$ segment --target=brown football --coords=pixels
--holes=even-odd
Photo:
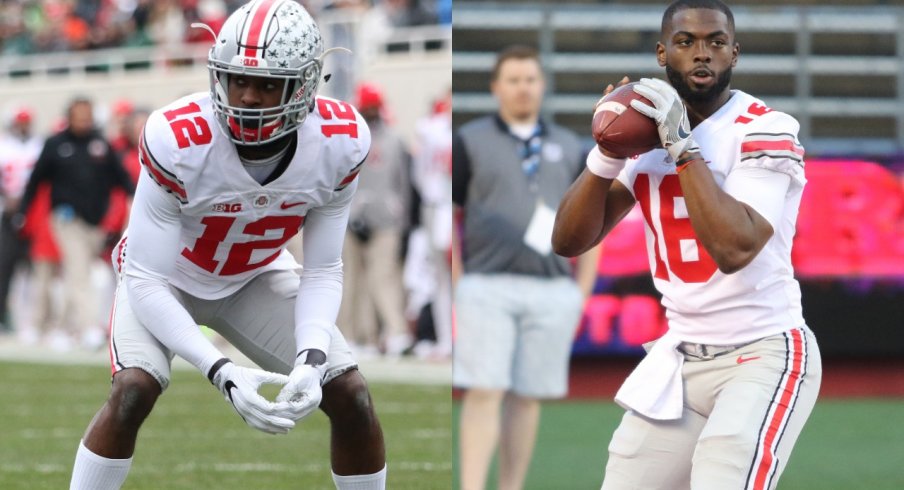
[[[639,100],[648,105],[652,106],[649,100],[633,91],[636,81],[617,88],[603,99],[595,109],[592,124],[592,131],[593,137],[600,147],[610,153],[624,157],[631,157],[645,153],[655,148],[661,147],[661,142],[655,122],[650,118],[638,112],[629,105],[632,100]]]

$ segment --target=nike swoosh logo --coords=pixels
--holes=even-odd
[[[683,127],[684,126],[679,126],[677,130],[677,133],[680,140],[687,139],[690,135],[690,133],[686,132]]]
[[[232,392],[230,391],[234,388],[238,389],[237,388],[236,384],[231,380],[229,380],[225,383],[224,387],[229,397],[231,403],[233,401]]]
[[[758,359],[760,359],[760,356],[755,356],[746,358],[742,356],[738,356],[736,360],[736,364],[741,364],[746,362],[751,361]]]
[[[290,208],[306,204],[308,203],[305,201],[299,201],[301,202],[289,203],[285,202],[281,203],[280,208],[281,209],[285,210]]]

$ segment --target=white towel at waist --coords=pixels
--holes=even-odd
[[[660,420],[673,420],[681,418],[683,407],[683,391],[682,368],[685,356],[676,349],[681,341],[669,331],[659,339],[622,385],[615,396],[615,401],[624,408],[632,410],[649,418]]]

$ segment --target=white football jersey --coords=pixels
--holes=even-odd
[[[717,345],[730,345],[751,341],[803,325],[799,285],[792,274],[791,249],[797,215],[804,184],[804,151],[797,139],[799,124],[789,115],[769,109],[763,102],[735,89],[729,101],[714,114],[693,129],[692,133],[718,185],[728,194],[750,206],[770,222],[775,233],[751,263],[733,274],[722,273],[696,236],[690,221],[675,166],[665,150],[657,149],[630,159],[618,178],[633,194],[644,214],[648,255],[655,286],[662,294],[670,329],[683,341]],[[789,176],[784,188],[776,189],[775,180],[756,178],[764,172],[770,176],[775,172]]]
[[[24,140],[10,134],[0,136],[0,172],[3,197],[21,199],[31,173],[43,147],[43,140],[36,135]]]
[[[205,92],[187,96],[153,113],[148,119],[140,146],[140,160],[148,175],[179,203],[181,225],[180,252],[168,282],[198,298],[217,299],[233,293],[254,276],[268,270],[297,268],[296,262],[285,249],[286,243],[302,229],[308,211],[326,204],[355,179],[370,147],[370,133],[363,119],[350,104],[318,96],[315,109],[297,131],[297,146],[283,174],[263,186],[248,174],[238,156],[235,145],[223,134],[213,114],[209,94]]]
[[[418,145],[413,167],[413,182],[421,196],[424,203],[432,206],[443,205],[451,203],[451,186],[452,132],[451,115],[447,112],[442,112],[423,119],[419,120],[416,128]]]

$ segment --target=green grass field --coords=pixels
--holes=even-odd
[[[322,412],[308,418],[287,436],[271,436],[247,427],[204,377],[192,371],[175,371],[173,381],[142,430],[131,471],[123,489],[316,489],[334,489],[330,475],[328,422]],[[107,396],[109,385],[109,369],[93,367],[0,362],[0,377],[3,395],[0,401],[0,489],[67,489],[77,444],[88,422]],[[452,487],[451,464],[451,400],[449,387],[375,383],[370,386],[383,427],[389,464],[388,488],[417,490],[448,489]]]
[[[788,466],[778,486],[780,490],[904,490],[904,400],[826,400],[818,403],[796,446]],[[525,490],[597,490],[601,485],[608,441],[624,412],[612,402],[558,402],[545,405],[533,462]],[[493,474],[488,488],[495,488],[495,474]],[[458,488],[456,460],[455,488]],[[458,406],[454,413],[457,428]]]

